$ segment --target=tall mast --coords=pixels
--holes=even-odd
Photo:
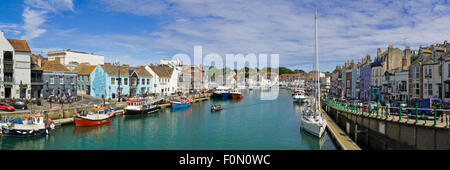
[[[317,86],[316,90],[317,92],[316,109],[319,109],[315,111],[320,111],[320,73],[319,68],[318,51],[318,40],[317,17],[317,7],[315,10],[315,52],[316,62],[316,66],[315,66],[317,70],[317,77],[316,81]]]

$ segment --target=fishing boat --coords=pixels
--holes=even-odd
[[[16,119],[12,119],[8,121],[4,121],[2,124],[1,131],[3,136],[36,136],[45,134],[49,134],[49,131],[54,129],[56,127],[55,126],[54,122],[50,119],[47,120],[47,123],[44,123],[44,117],[39,114],[32,114],[26,118],[23,122],[21,118]]]
[[[127,105],[124,110],[124,114],[127,115],[147,114],[154,113],[160,110],[160,106],[154,105],[146,104],[144,100],[127,100]]]
[[[222,86],[218,86],[220,87],[217,87],[213,94],[213,98],[227,99],[228,98],[230,94],[229,92],[229,88]]]
[[[239,99],[244,97],[244,96],[239,90],[235,89],[233,89],[230,94],[231,98],[235,99]]]
[[[214,111],[218,111],[222,110],[222,106],[220,105],[212,105],[211,108],[212,113]]]
[[[76,126],[88,126],[99,125],[109,123],[111,119],[114,115],[115,114],[110,111],[108,112],[106,111],[108,110],[103,107],[95,107],[90,110],[82,110],[75,115],[74,117],[74,121]]]
[[[180,99],[177,101],[171,101],[170,104],[171,102],[171,107],[174,108],[181,108],[190,107],[191,103],[191,100],[186,98],[185,96],[180,96]]]
[[[295,103],[296,102],[300,103],[304,103],[308,100],[306,100],[305,91],[303,90],[296,90],[296,91],[293,97]]]
[[[314,98],[311,98],[311,103],[314,105],[309,105],[304,111],[302,116],[301,117],[301,125],[304,130],[318,137],[322,137],[323,134],[327,125],[326,121],[325,120],[321,115],[320,92],[320,85],[319,81],[320,79],[319,74],[316,75],[318,76],[314,76],[314,91],[315,89]],[[318,48],[317,31],[317,11],[316,9],[315,16],[315,64],[314,66],[316,70],[317,68],[317,73],[320,73],[319,70]]]

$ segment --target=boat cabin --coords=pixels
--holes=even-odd
[[[127,102],[127,106],[131,106],[138,107],[144,105],[144,101],[138,100],[128,100]]]
[[[32,124],[43,124],[44,122],[43,117],[39,115],[31,115],[30,119]]]

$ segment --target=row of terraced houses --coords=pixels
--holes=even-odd
[[[421,45],[417,50],[413,50],[406,46],[403,50],[399,48],[395,48],[391,45],[384,51],[380,48],[377,49],[377,56],[372,60],[370,55],[365,56],[357,64],[353,61],[347,61],[342,65],[338,65],[331,74],[331,83],[330,94],[349,99],[358,99],[364,101],[375,101],[383,103],[391,103],[394,101],[398,101],[411,104],[411,102],[417,99],[430,98],[440,98],[446,103],[450,102],[450,45],[446,40],[445,42],[423,47]]]
[[[222,85],[230,87],[238,85],[262,85],[258,82],[269,84],[277,81],[277,74],[273,75],[269,73],[260,77],[259,81],[237,81],[236,77],[236,73],[232,71],[223,75],[213,76],[206,74],[202,66],[187,65],[183,65],[179,59],[162,59],[159,64],[142,65],[134,67],[127,64],[113,63],[108,63],[104,61],[105,57],[101,55],[67,49],[47,52],[48,57],[44,57],[40,54],[32,54],[31,49],[26,40],[9,39],[5,37],[4,32],[0,31],[0,98],[18,98],[22,99],[39,98],[60,97],[67,96],[74,97],[80,94],[108,98],[116,98],[120,95],[130,97],[153,95],[165,96],[181,92],[186,93],[194,89],[198,91],[202,89],[209,89]],[[268,81],[262,77],[269,77],[272,75],[272,81]],[[216,80],[225,80],[218,84]]]

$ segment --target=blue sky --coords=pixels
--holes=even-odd
[[[48,50],[70,49],[103,54],[106,61],[120,59],[122,63],[128,63],[132,65],[142,65],[152,63],[158,63],[160,58],[172,58],[173,54],[184,53],[193,56],[194,45],[203,45],[203,54],[217,53],[223,56],[229,53],[238,54],[258,53],[280,54],[280,65],[295,69],[311,70],[314,53],[314,8],[318,7],[319,19],[319,45],[320,69],[324,71],[332,71],[337,64],[342,64],[348,59],[358,61],[368,53],[375,57],[377,48],[386,49],[389,44],[402,48],[406,45],[415,48],[450,40],[450,5],[448,0],[389,1],[385,0],[340,1],[290,0],[237,1],[205,0],[56,0],[2,0],[0,7],[0,30],[4,30],[7,38],[24,39],[28,41],[34,53],[46,54]]]

